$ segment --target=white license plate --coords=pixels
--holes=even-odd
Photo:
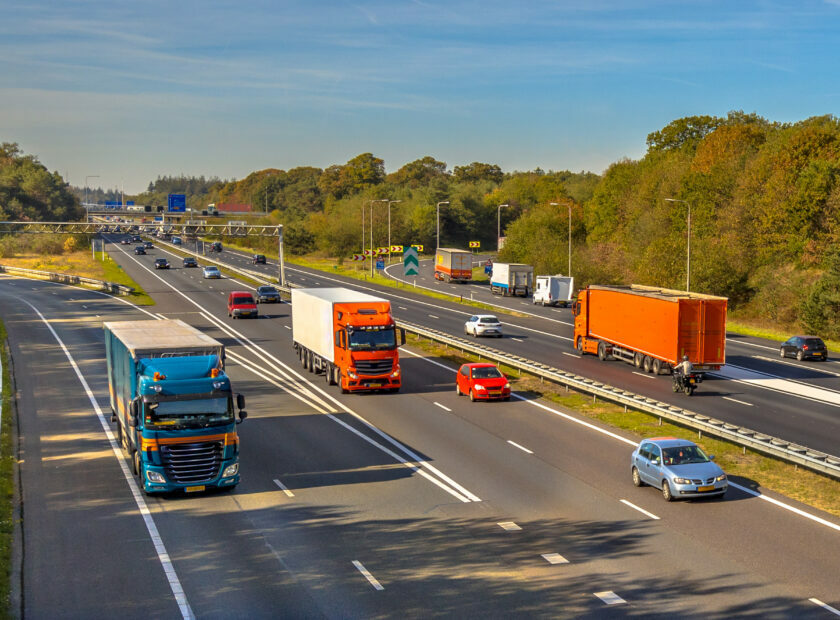
[[[197,492],[204,491],[206,487],[205,488],[205,484],[200,486],[195,486],[185,487],[185,492]]]

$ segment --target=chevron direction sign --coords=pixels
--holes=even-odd
[[[480,248],[480,241],[470,241],[469,244],[469,248]]]
[[[365,249],[363,253],[366,256],[372,256],[374,255],[374,251],[369,249]]]
[[[405,276],[418,275],[419,271],[419,262],[417,249],[413,247],[408,247],[403,251],[404,274]]]
[[[412,244],[412,246],[411,247],[416,249],[419,252],[423,252],[424,250],[424,246],[419,244]]]
[[[377,255],[381,256],[389,253],[389,248],[387,247],[380,247],[376,249],[376,251]]]
[[[353,261],[363,261],[367,258],[363,255],[359,254],[354,254],[352,260]]]
[[[394,245],[390,246],[390,251],[393,253],[398,253],[403,252],[404,249],[402,245]]]

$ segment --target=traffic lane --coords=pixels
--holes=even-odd
[[[536,566],[528,563],[548,550],[560,553],[576,565],[599,561],[599,573],[645,575],[660,584],[668,584],[674,573],[668,568],[680,563],[680,583],[671,583],[678,592],[704,592],[720,588],[718,600],[709,610],[734,610],[747,600],[758,610],[784,597],[786,608],[797,609],[801,600],[817,595],[831,597],[837,557],[824,553],[822,565],[809,572],[813,552],[821,555],[824,544],[837,550],[836,539],[816,528],[776,514],[760,500],[740,501],[749,497],[734,490],[726,502],[687,502],[666,504],[656,490],[633,488],[629,474],[629,456],[632,448],[579,426],[559,421],[553,414],[531,409],[526,403],[473,403],[454,394],[453,371],[423,368],[422,361],[407,356],[402,362],[407,392],[413,397],[396,405],[394,396],[382,395],[383,407],[370,406],[367,413],[377,425],[398,437],[413,437],[418,445],[426,446],[430,458],[473,490],[490,510],[489,522],[512,520],[536,538],[530,550],[517,547],[514,554],[522,571]],[[632,604],[657,604],[657,596],[670,596],[666,588],[640,588],[636,580],[605,582],[582,572],[601,587],[635,593]],[[779,549],[774,540],[776,530],[756,528],[756,523],[775,522],[801,533],[801,538]],[[655,532],[636,530],[649,519],[619,502],[625,498],[660,516]],[[750,558],[750,572],[743,569],[744,556],[727,553],[727,538],[738,541],[760,559]],[[760,570],[765,561],[786,566],[782,574],[764,574]],[[673,558],[674,549],[680,550],[680,557],[693,558],[687,567]],[[475,514],[475,506],[457,507],[457,514]],[[738,511],[739,528],[731,530],[732,510]],[[696,532],[715,532],[714,543]],[[688,609],[709,604],[705,600],[690,602]],[[433,386],[425,399],[421,390],[425,382]],[[507,561],[504,551],[491,548],[491,553]],[[603,563],[613,555],[619,564],[609,567]],[[801,539],[814,535],[814,542],[803,547]],[[810,579],[797,581],[804,570]],[[665,574],[656,573],[656,566],[665,568]],[[787,582],[798,584],[796,589],[787,588]],[[722,537],[716,536],[719,529],[727,530]]]
[[[180,613],[156,552],[111,448],[85,392],[51,333],[29,308],[13,298],[25,287],[0,279],[0,312],[7,328],[10,350],[14,361],[17,394],[21,500],[24,512],[22,525],[23,565],[23,617],[61,617],[71,610],[80,617],[133,616],[175,616]],[[108,584],[107,589],[121,591],[120,598],[105,595],[91,584]],[[41,297],[28,287],[28,297],[37,307]],[[57,323],[53,327],[66,336],[69,329]],[[61,293],[79,295],[78,289],[72,289]]]

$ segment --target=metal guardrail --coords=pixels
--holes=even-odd
[[[397,325],[409,332],[436,342],[469,352],[552,382],[640,411],[661,417],[715,437],[729,441],[735,444],[826,475],[840,481],[840,457],[828,454],[679,407],[552,367],[439,331],[403,321],[397,321]],[[265,274],[232,267],[202,255],[204,259],[257,280],[269,282]],[[292,287],[276,285],[280,291],[290,296]],[[180,251],[197,256],[202,256],[186,250]]]
[[[707,434],[826,475],[840,481],[840,457],[831,455],[679,407],[646,397],[587,378],[482,345],[432,329],[398,320],[397,325],[407,331],[454,348],[469,352],[552,382],[567,386],[576,391],[585,393],[672,421]]]
[[[69,274],[56,273],[4,265],[0,265],[0,272],[22,275],[27,277],[46,280],[66,284],[86,286],[114,294],[123,295],[128,295],[134,292],[134,288],[123,285],[91,278]]]

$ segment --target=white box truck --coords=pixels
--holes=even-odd
[[[494,263],[492,269],[492,273],[490,281],[491,291],[494,294],[506,296],[511,296],[518,295],[527,298],[533,289],[533,276],[534,268],[529,265],[522,264]]]
[[[563,276],[558,274],[553,276],[541,275],[536,277],[535,287],[533,297],[533,303],[536,304],[555,306],[559,305],[568,306],[572,303],[574,288],[574,278],[569,276]]]

